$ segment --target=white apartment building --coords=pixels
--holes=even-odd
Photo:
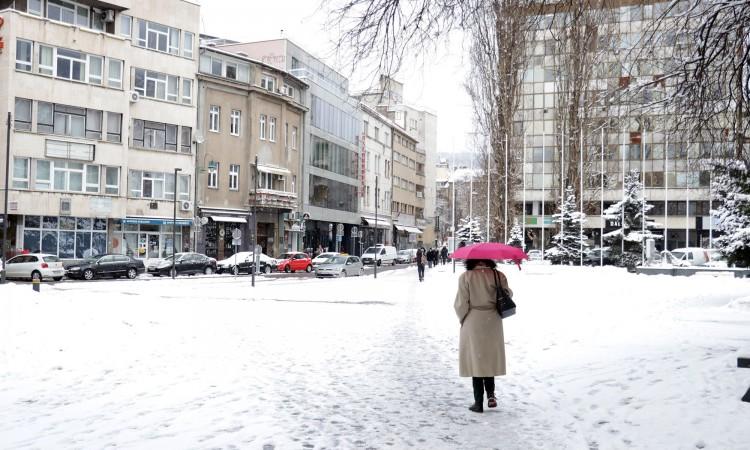
[[[75,2],[60,0],[0,1],[0,36],[6,45],[0,56],[0,115],[13,114],[10,133],[9,234],[12,252],[40,251],[71,260],[105,252],[129,254],[141,258],[162,257],[172,252],[173,207],[177,208],[177,250],[192,248],[190,228],[194,215],[194,133],[196,121],[195,90],[198,50],[199,5],[186,0],[79,0]],[[6,142],[6,127],[2,127],[0,141]]]
[[[361,165],[360,188],[360,212],[362,219],[360,230],[362,235],[361,244],[364,248],[377,244],[392,245],[391,203],[392,199],[392,140],[393,136],[392,124],[387,118],[363,103],[359,103],[363,117],[363,133],[360,143],[362,150],[360,154]]]

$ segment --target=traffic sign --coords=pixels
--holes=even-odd
[[[358,227],[356,226],[352,226],[351,231],[351,237],[357,237],[358,233]]]
[[[232,241],[232,245],[235,246],[240,246],[242,242],[243,241],[239,238],[233,238]]]
[[[242,232],[240,228],[234,228],[232,231],[232,238],[235,240],[240,240],[242,236]]]
[[[344,234],[344,225],[342,224],[337,224],[336,228],[336,232],[337,236],[343,236]]]

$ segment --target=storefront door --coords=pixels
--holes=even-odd
[[[146,258],[153,259],[160,258],[160,243],[159,234],[143,233],[140,236],[140,240],[142,247],[145,243],[146,251]]]

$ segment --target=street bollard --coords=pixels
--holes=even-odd
[[[40,280],[36,278],[32,279],[32,287],[34,291],[39,292],[40,292]]]

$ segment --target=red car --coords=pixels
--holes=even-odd
[[[304,270],[309,273],[313,268],[311,258],[306,253],[298,252],[290,252],[281,255],[278,259],[280,260],[277,267],[277,271],[283,271],[287,273]]]

